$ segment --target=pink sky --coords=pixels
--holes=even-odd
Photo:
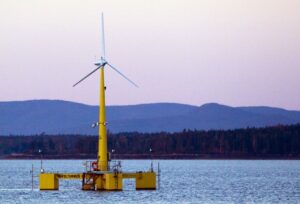
[[[100,14],[102,10],[105,16],[106,48],[107,59],[141,87],[135,88],[110,69],[106,69],[107,103],[113,105],[165,102],[174,102],[198,105],[210,102],[216,102],[233,106],[266,105],[300,110],[300,0],[294,0],[176,0],[118,0],[86,0],[28,0],[24,1],[0,0],[0,84],[1,90],[0,101],[39,99],[57,99],[68,100],[90,104],[98,104],[98,73],[75,88],[71,88],[73,84],[94,68],[94,63],[100,55]]]

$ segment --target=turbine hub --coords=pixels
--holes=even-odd
[[[100,61],[94,64],[98,67],[105,66],[107,63],[107,61],[102,57],[101,57]]]

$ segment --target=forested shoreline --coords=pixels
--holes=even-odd
[[[163,132],[157,133],[142,133],[134,132],[128,133],[108,134],[108,149],[112,154],[112,158],[117,159],[143,159],[147,158],[168,159],[300,159],[300,124],[285,126],[280,125],[272,127],[260,128],[251,128],[231,130],[212,130],[208,131],[184,130],[182,132],[172,133]],[[0,158],[5,159],[37,159],[41,157],[51,159],[84,159],[88,158],[92,159],[96,158],[98,137],[90,135],[53,135],[39,134],[41,135],[21,136],[0,136]],[[42,149],[42,153],[38,152]]]

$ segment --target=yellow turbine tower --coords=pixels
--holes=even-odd
[[[86,163],[86,171],[82,173],[61,173],[41,172],[40,177],[40,190],[58,190],[59,186],[59,179],[82,179],[82,190],[122,190],[122,179],[133,178],[136,180],[136,190],[151,190],[156,189],[156,173],[153,171],[152,164],[150,170],[145,172],[140,171],[132,172],[122,172],[120,162],[116,162],[112,164],[108,161],[107,139],[105,103],[105,91],[104,70],[106,65],[115,71],[136,87],[138,87],[137,85],[123,74],[116,68],[106,61],[105,56],[104,26],[104,19],[102,13],[102,51],[100,61],[95,63],[96,67],[93,71],[88,74],[72,86],[75,86],[87,78],[99,69],[100,69],[100,95],[99,116],[99,120],[96,124],[99,129],[98,150],[97,161],[90,161]]]
[[[123,74],[116,68],[106,61],[105,56],[105,50],[104,29],[104,21],[103,12],[102,14],[102,55],[99,62],[94,64],[98,67],[84,77],[79,81],[73,85],[73,87],[80,83],[99,69],[100,69],[100,96],[99,117],[99,121],[97,124],[99,128],[98,154],[97,163],[98,170],[105,171],[107,170],[108,164],[107,143],[106,121],[105,102],[105,90],[104,73],[104,69],[106,65],[107,65],[114,70],[131,83],[135,86],[138,87],[136,84]]]

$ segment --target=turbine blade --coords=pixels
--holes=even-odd
[[[99,69],[101,66],[98,67],[84,77],[76,83],[72,86],[74,87],[81,82],[87,78]]]
[[[102,58],[105,59],[105,42],[104,27],[104,15],[102,11],[102,16],[100,17],[102,17],[101,21],[102,23],[101,28],[102,40],[101,44],[102,42],[101,49],[102,47],[102,51],[101,55],[102,53]]]
[[[127,77],[116,68],[109,63],[106,64],[108,65],[115,71],[123,77],[132,84],[136,87],[138,88],[139,86]]]

